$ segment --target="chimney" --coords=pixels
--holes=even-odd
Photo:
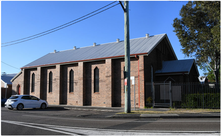
[[[146,38],[149,38],[149,34],[146,34]]]
[[[96,46],[96,43],[93,43],[93,46]]]
[[[118,44],[120,41],[120,39],[118,37],[116,41],[117,41]]]
[[[75,45],[73,49],[76,50],[76,46]]]
[[[54,53],[56,53],[56,50],[54,50]]]

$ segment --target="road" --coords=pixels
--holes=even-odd
[[[21,111],[13,110],[9,110],[3,107],[2,106],[1,113],[2,119],[1,127],[2,135],[66,135],[72,135],[70,134],[79,135],[131,135],[183,135],[193,135],[197,134],[202,135],[219,135],[220,131],[220,118],[180,118],[174,119],[152,118],[116,119],[118,118],[99,118],[102,116],[108,115],[114,113],[107,112],[81,111],[61,109],[56,109],[50,108],[45,110],[37,109],[29,109]],[[87,117],[76,117],[79,115],[92,115]]]

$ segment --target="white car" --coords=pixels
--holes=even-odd
[[[12,95],[5,103],[5,107],[9,109],[13,109],[16,108],[18,110],[22,110],[24,108],[37,108],[46,109],[48,105],[47,101],[43,100],[40,99],[34,96],[28,95]]]

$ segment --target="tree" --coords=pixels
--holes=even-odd
[[[208,78],[209,82],[215,82],[215,77],[213,73],[214,73],[213,70],[212,70],[207,66],[206,68],[208,72],[203,74]],[[219,71],[218,75],[219,73],[218,79],[220,82],[220,69]]]
[[[208,67],[207,68],[208,73],[204,73],[204,75],[206,75],[210,83],[211,82],[215,82],[215,77],[212,70]]]
[[[183,6],[180,12],[181,19],[175,18],[174,20],[173,27],[175,28],[174,32],[176,32],[177,37],[178,37],[182,47],[182,52],[188,57],[192,57],[193,55],[196,59],[196,62],[198,66],[205,69],[206,65],[207,66],[212,70],[215,77],[217,84],[218,82],[218,78],[220,67],[220,2],[218,1],[192,1],[194,2],[189,1],[186,5]]]

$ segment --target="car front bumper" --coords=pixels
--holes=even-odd
[[[16,105],[14,104],[6,104],[5,102],[5,108],[16,108]]]

